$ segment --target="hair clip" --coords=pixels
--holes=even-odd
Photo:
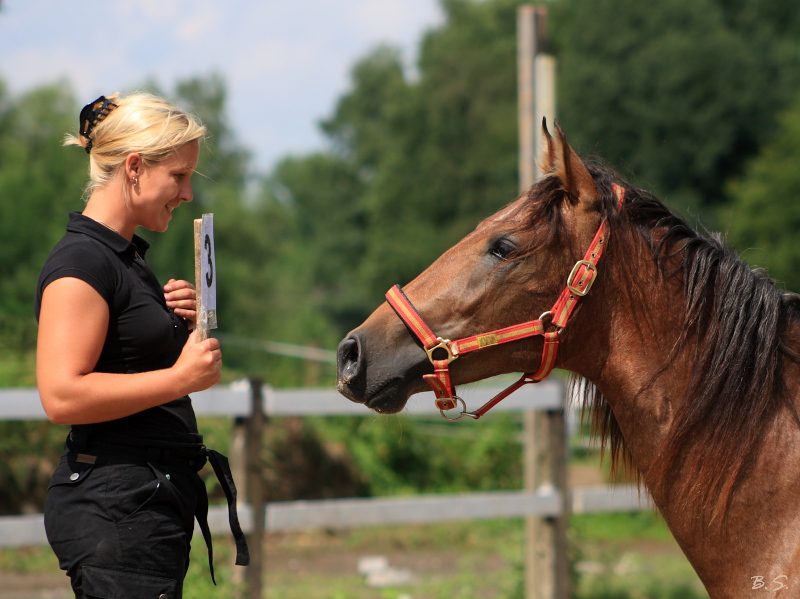
[[[94,101],[88,104],[81,110],[79,128],[81,141],[85,143],[86,152],[90,153],[93,143],[93,139],[90,134],[96,126],[114,109],[119,106],[104,96],[101,96]]]

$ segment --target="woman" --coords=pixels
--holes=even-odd
[[[220,379],[221,355],[219,342],[211,337],[199,343],[191,331],[196,319],[194,285],[172,279],[162,288],[144,259],[149,244],[135,234],[136,227],[165,232],[176,208],[192,199],[192,180],[205,128],[192,117],[152,95],[138,94],[122,98],[99,98],[81,111],[79,137],[68,137],[64,145],[81,145],[89,155],[88,201],[82,213],[71,213],[66,233],[45,262],[37,287],[36,312],[38,320],[37,379],[42,404],[51,422],[72,425],[64,453],[52,479],[45,508],[45,526],[49,542],[70,578],[76,597],[180,599],[196,515],[211,550],[205,515],[208,503],[204,485],[197,472],[209,458],[228,496],[232,528],[237,539],[237,563],[247,564],[247,552],[235,512],[235,491],[225,457],[204,448],[188,393],[208,389]]]

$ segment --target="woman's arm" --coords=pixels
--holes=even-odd
[[[221,353],[218,340],[211,338],[197,344],[194,332],[189,338],[179,358],[171,368],[135,374],[116,374],[93,372],[105,342],[109,321],[108,305],[96,290],[80,279],[66,277],[55,280],[46,287],[41,301],[37,353],[37,382],[42,403],[48,418],[55,424],[88,424],[121,418],[167,402],[192,392],[203,390],[219,381],[221,368]]]

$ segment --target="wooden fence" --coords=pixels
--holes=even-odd
[[[650,504],[635,488],[624,486],[596,486],[559,489],[549,485],[535,490],[366,498],[313,500],[263,503],[263,483],[258,449],[264,417],[299,416],[370,415],[365,407],[348,401],[333,390],[305,389],[273,389],[256,381],[247,381],[227,386],[220,386],[191,395],[197,416],[228,417],[234,420],[234,436],[229,453],[233,470],[241,489],[239,511],[242,527],[249,536],[254,563],[247,571],[248,588],[253,590],[252,597],[260,596],[263,532],[292,531],[307,529],[347,529],[368,526],[421,524],[463,520],[536,517],[547,518],[563,516],[564,504],[571,513],[591,513],[650,509]],[[565,409],[565,388],[559,381],[550,380],[524,387],[498,405],[493,411],[527,411],[556,412]],[[0,517],[0,548],[46,544],[42,514]],[[40,420],[45,418],[36,389],[0,389],[0,420]],[[208,521],[212,534],[229,534],[227,506],[210,507]],[[412,397],[405,411],[408,416],[439,414],[428,394]],[[464,389],[463,396],[468,406],[479,406],[500,389],[493,386],[474,386]]]

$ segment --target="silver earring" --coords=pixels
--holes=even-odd
[[[132,184],[134,188],[138,186],[138,176],[132,179]]]

